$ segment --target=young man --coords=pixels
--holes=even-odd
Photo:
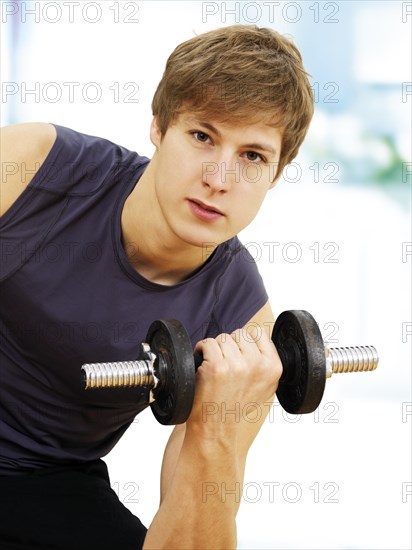
[[[266,414],[283,369],[269,335],[274,319],[256,266],[235,235],[252,221],[285,165],[295,157],[307,131],[314,107],[311,89],[296,46],[276,32],[251,26],[233,26],[206,33],[178,46],[169,59],[152,104],[154,117],[149,134],[156,149],[151,161],[107,141],[49,124],[21,124],[2,130],[2,186],[0,235],[2,239],[1,307],[0,470],[0,539],[2,548],[104,549],[155,548],[236,548],[236,515],[240,499],[221,496],[220,491],[204,499],[204,483],[212,481],[222,488],[241,488],[247,453],[267,414],[258,423],[226,413],[251,402],[260,404]],[[79,383],[82,363],[134,359],[150,323],[157,318],[178,318],[188,330],[195,349],[203,352],[204,361],[197,374],[195,403],[187,424],[175,427],[165,451],[161,476],[161,504],[148,531],[118,500],[111,488],[102,457],[110,451],[147,402],[147,391],[128,389],[84,393]],[[203,404],[213,402],[220,412],[205,416]],[[136,442],[137,452],[150,452],[146,442]]]

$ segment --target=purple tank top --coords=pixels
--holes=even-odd
[[[174,286],[165,286],[150,282],[138,274],[129,262],[121,241],[120,217],[123,205],[148,163],[148,159],[103,139],[82,134],[57,125],[57,138],[46,160],[24,192],[0,220],[0,475],[12,475],[43,467],[100,458],[111,450],[139,412],[147,406],[147,392],[143,389],[126,389],[83,391],[80,381],[80,368],[83,363],[128,360],[134,359],[152,321],[161,318],[177,318],[185,324],[194,345],[198,340],[242,327],[267,302],[267,294],[253,259],[236,237],[221,245],[192,277]]]

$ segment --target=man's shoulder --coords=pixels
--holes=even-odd
[[[33,183],[37,187],[55,193],[63,193],[71,195],[87,195],[92,194],[108,181],[119,181],[123,174],[130,172],[136,172],[137,168],[148,162],[147,158],[140,155],[103,137],[85,133],[55,123],[57,137],[55,143],[48,156],[42,171],[38,173],[36,179]]]
[[[1,182],[0,215],[4,214],[10,208],[31,182],[47,158],[57,139],[57,129],[51,124],[34,122],[11,125],[1,128],[0,142],[1,146],[1,160],[3,176]]]
[[[104,137],[80,131],[64,126],[58,124],[54,124],[57,136],[56,142],[61,144],[63,153],[74,156],[74,160],[80,161],[84,155],[89,155],[100,159],[100,155],[106,152],[116,152],[118,156],[126,156],[131,155],[136,157],[140,156],[134,151],[132,151]]]

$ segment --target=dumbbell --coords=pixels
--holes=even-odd
[[[156,320],[150,325],[145,342],[141,344],[140,355],[136,361],[84,364],[81,368],[82,381],[84,389],[146,386],[150,391],[150,404],[153,414],[159,422],[165,425],[184,423],[190,415],[194,398],[196,369],[201,364],[202,356],[194,357],[190,338],[183,324],[176,320]],[[334,373],[372,371],[378,366],[378,354],[373,346],[330,348],[325,347],[319,327],[312,315],[302,310],[290,310],[282,313],[277,319],[272,332],[272,340],[279,354],[283,368],[276,395],[282,407],[288,412],[294,414],[312,413],[319,406],[324,392],[326,379]]]

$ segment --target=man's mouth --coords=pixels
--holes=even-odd
[[[202,202],[202,201],[190,199],[188,199],[192,202],[199,205],[202,208],[208,211],[209,211],[217,213],[221,215],[223,215],[223,214],[219,209],[215,207]]]
[[[204,221],[213,221],[219,219],[224,216],[223,212],[214,206],[202,202],[202,201],[195,199],[188,199],[189,204],[192,211],[196,216]]]

